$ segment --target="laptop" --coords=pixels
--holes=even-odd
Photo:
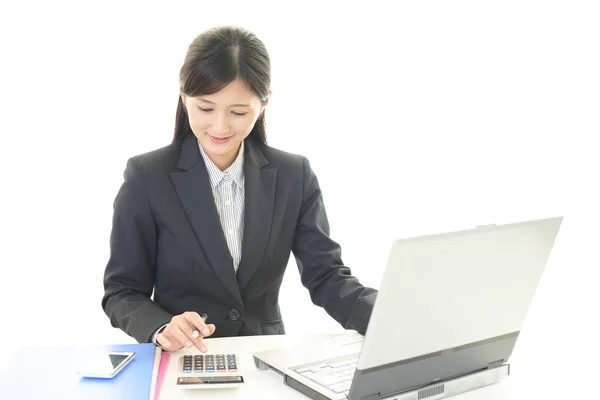
[[[509,360],[564,217],[556,217],[501,225],[489,225],[461,231],[394,240],[391,248],[378,295],[365,336],[355,333],[329,336],[288,347],[254,353],[257,369],[271,369],[283,375],[285,383],[313,399],[390,400],[426,399],[435,400],[498,382],[510,374]]]

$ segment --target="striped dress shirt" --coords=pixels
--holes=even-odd
[[[215,203],[229,250],[233,260],[233,267],[236,274],[241,257],[244,222],[244,175],[243,171],[244,157],[244,142],[242,141],[239,152],[233,164],[224,171],[221,171],[210,159],[198,141],[199,148],[204,160],[209,176]]]

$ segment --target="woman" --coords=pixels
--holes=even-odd
[[[309,290],[313,303],[322,307],[345,328],[365,333],[377,291],[363,287],[342,262],[340,247],[329,236],[329,227],[318,181],[306,158],[274,149],[266,144],[265,111],[270,94],[270,60],[263,43],[251,33],[239,28],[221,27],[204,32],[192,42],[180,72],[180,92],[173,143],[163,148],[131,158],[127,163],[122,186],[115,199],[110,258],[105,273],[102,305],[113,326],[121,329],[139,342],[153,342],[169,352],[194,345],[202,352],[207,351],[202,339],[208,337],[285,333],[278,303],[280,286],[291,251],[296,258],[303,285]]]

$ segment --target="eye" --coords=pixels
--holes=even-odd
[[[199,107],[198,108],[198,109],[204,112],[210,112],[214,110],[212,109],[206,109]]]
[[[233,112],[232,110],[232,114],[236,116],[243,116],[247,114],[248,113],[243,113]]]

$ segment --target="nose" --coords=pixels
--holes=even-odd
[[[221,113],[217,115],[216,115],[212,125],[212,133],[216,136],[223,136],[229,132],[229,125],[227,117],[228,116]]]

